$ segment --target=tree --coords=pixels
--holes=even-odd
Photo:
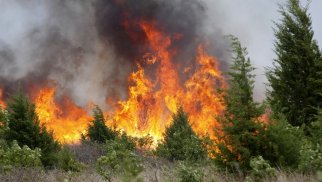
[[[45,126],[40,124],[38,117],[35,110],[35,105],[29,101],[29,99],[20,93],[15,96],[14,95],[8,103],[8,130],[6,130],[5,137],[7,141],[11,142],[16,140],[20,146],[26,145],[32,149],[40,148],[42,153],[41,156],[41,160],[44,166],[52,166],[56,164],[57,160],[55,156],[58,151],[60,150],[60,146],[58,142],[54,140],[52,132],[48,132]]]
[[[245,169],[249,168],[249,162],[252,156],[256,156],[260,155],[261,149],[261,138],[258,136],[263,133],[263,127],[258,121],[259,116],[263,113],[263,109],[258,104],[253,101],[253,94],[254,76],[251,72],[255,69],[251,65],[249,58],[246,58],[247,54],[247,50],[241,46],[239,40],[235,37],[231,36],[233,53],[233,63],[230,68],[232,70],[227,74],[230,76],[229,83],[230,86],[225,97],[226,109],[222,117],[218,118],[221,122],[222,126],[219,133],[220,137],[218,147],[219,150],[215,157],[217,162],[226,166],[235,167],[236,162],[238,162],[239,166]]]
[[[115,131],[107,127],[105,123],[106,121],[104,117],[104,115],[101,109],[97,106],[96,107],[93,111],[94,115],[94,119],[88,127],[87,133],[87,137],[90,141],[100,143],[105,143],[107,139],[108,140],[115,139],[118,135],[119,134]]]
[[[301,7],[299,0],[289,0],[285,7],[281,6],[280,11],[282,18],[281,22],[276,24],[275,37],[276,35],[275,50],[277,57],[274,61],[274,66],[267,71],[267,76],[271,90],[268,94],[271,106],[274,112],[280,112],[284,114],[288,122],[294,126],[301,126],[304,124],[307,126],[313,121],[318,109],[322,106],[322,60],[321,53],[318,47],[317,42],[313,39],[314,33],[312,29],[312,23],[310,15],[308,13],[308,7]]]
[[[164,134],[164,138],[163,142],[159,144],[155,152],[160,156],[167,158],[171,160],[184,160],[195,161],[205,159],[207,155],[206,151],[202,144],[202,142],[195,133],[192,129],[188,121],[188,115],[184,112],[182,107],[180,107],[175,115],[173,115],[173,121],[171,125],[166,130]]]

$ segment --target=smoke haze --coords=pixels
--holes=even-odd
[[[234,34],[238,36],[244,45],[248,47],[252,60],[257,68],[258,80],[255,95],[258,100],[263,99],[265,88],[260,83],[265,82],[263,67],[271,65],[273,57],[272,47],[273,43],[272,20],[278,20],[277,5],[277,0],[271,1],[262,0],[256,1],[247,1],[181,0],[93,0],[27,0],[0,0],[0,80],[5,92],[12,92],[20,83],[24,89],[31,85],[42,86],[47,84],[48,80],[52,80],[59,89],[58,95],[67,95],[76,101],[78,105],[85,105],[90,101],[102,106],[110,95],[125,99],[127,90],[127,78],[130,73],[136,70],[136,63],[147,50],[146,38],[137,24],[126,24],[127,18],[133,22],[141,20],[157,20],[157,27],[169,35],[179,32],[183,34],[184,38],[174,42],[173,47],[178,49],[178,54],[175,59],[177,64],[187,65],[195,53],[195,49],[199,42],[196,37],[209,43],[209,51],[221,61],[222,68],[226,69],[229,62],[228,44],[223,35]],[[315,5],[313,0],[312,6],[315,11]]]

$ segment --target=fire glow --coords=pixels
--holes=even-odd
[[[151,51],[141,56],[143,61],[137,64],[137,70],[129,75],[128,98],[117,102],[112,110],[105,111],[108,117],[107,125],[126,132],[129,136],[142,137],[148,135],[152,136],[155,142],[160,140],[166,128],[171,124],[172,118],[172,114],[176,112],[178,106],[182,106],[189,115],[190,124],[195,132],[200,135],[208,135],[215,140],[214,128],[219,127],[219,125],[215,118],[225,109],[223,102],[223,92],[217,91],[225,87],[224,77],[219,69],[218,61],[213,57],[207,54],[205,45],[201,44],[197,47],[195,61],[195,66],[181,68],[173,62],[173,58],[176,54],[176,50],[170,48],[173,42],[183,37],[180,33],[171,35],[168,35],[159,30],[155,22],[142,21],[132,23],[140,28],[146,37],[148,46]],[[36,105],[36,110],[41,122],[46,124],[47,128],[53,131],[55,138],[64,143],[77,143],[82,133],[86,132],[87,127],[92,118],[89,113],[91,107],[82,108],[76,105],[71,99],[66,96],[58,103],[55,98],[56,91],[57,87],[43,87],[32,98]],[[156,67],[156,71],[151,78],[145,71],[150,66]],[[2,95],[2,91],[0,91],[0,98]]]

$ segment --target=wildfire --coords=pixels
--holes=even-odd
[[[185,67],[181,68],[173,62],[177,51],[173,47],[173,42],[182,39],[184,35],[177,33],[172,35],[168,35],[159,30],[155,22],[142,21],[136,23],[123,23],[128,27],[136,24],[145,34],[150,51],[146,52],[142,57],[145,67],[137,63],[138,70],[130,75],[128,79],[129,83],[127,100],[119,101],[117,105],[113,111],[106,111],[111,117],[108,119],[107,124],[125,132],[131,136],[142,137],[149,135],[153,137],[155,144],[161,139],[166,128],[171,124],[172,119],[172,115],[177,109],[180,104],[189,115],[190,122],[194,131],[200,135],[204,135],[209,134],[212,139],[216,139],[213,129],[219,126],[215,118],[225,109],[223,102],[223,95],[219,90],[225,87],[225,83],[217,61],[214,57],[208,55],[203,44],[197,47],[195,61],[196,67]],[[85,132],[91,118],[88,114],[88,108],[82,108],[78,106],[68,97],[64,97],[57,102],[56,96],[56,88],[52,87],[43,87],[35,96],[33,100],[36,105],[36,111],[41,122],[46,124],[47,128],[53,131],[56,138],[60,141],[66,143],[73,143],[79,141],[81,133]],[[152,65],[157,68],[155,75],[147,74],[145,69]],[[136,38],[133,32],[129,32],[132,37]],[[2,96],[2,91],[0,88],[0,100]],[[5,104],[1,101],[0,105]]]
[[[180,72],[173,63],[173,58],[175,51],[170,49],[172,41],[178,39],[178,35],[170,36],[165,35],[157,29],[153,23],[141,22],[140,26],[145,33],[149,42],[149,45],[153,53],[149,53],[153,60],[152,64],[158,64],[157,74],[157,79],[153,80],[147,76],[141,66],[138,66],[138,71],[131,74],[129,80],[132,84],[129,88],[128,93],[129,97],[128,100],[119,102],[119,107],[114,114],[114,120],[118,129],[124,129],[129,135],[141,137],[149,134],[156,142],[161,139],[164,131],[171,123],[173,113],[175,113],[179,105],[183,106],[184,110],[189,113],[190,118],[190,122],[195,132],[201,135],[209,134],[214,140],[215,138],[213,131],[218,125],[215,117],[221,113],[225,108],[222,102],[223,95],[215,89],[225,86],[222,74],[219,69],[217,60],[206,53],[203,46],[198,47],[198,54],[196,60],[198,67],[191,77],[185,83],[181,85],[179,79]],[[151,60],[147,62],[151,65]]]
[[[55,101],[55,88],[42,88],[39,92],[35,100],[36,106],[36,111],[39,117],[41,123],[45,123],[47,128],[53,131],[55,138],[64,143],[76,143],[79,141],[81,134],[85,132],[89,121],[90,121],[91,117],[89,117],[85,109],[82,108],[75,105],[71,100],[66,97],[63,100],[62,104],[58,105]]]
[[[3,100],[3,91],[0,87],[0,107],[5,108],[6,106],[6,104]]]

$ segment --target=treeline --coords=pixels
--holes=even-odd
[[[225,92],[224,102],[226,106],[226,111],[216,118],[220,124],[221,128],[214,128],[217,138],[213,140],[207,136],[199,136],[192,130],[187,113],[180,106],[173,116],[172,124],[165,131],[163,140],[152,150],[153,141],[151,137],[138,138],[130,137],[125,133],[106,126],[106,119],[99,106],[94,109],[94,118],[89,125],[86,133],[82,135],[82,145],[88,143],[94,146],[103,146],[103,154],[95,158],[95,167],[97,172],[110,182],[116,176],[122,176],[123,181],[133,181],[140,180],[139,174],[144,170],[142,158],[138,154],[138,149],[151,149],[145,151],[148,155],[172,161],[181,161],[177,169],[180,181],[203,181],[205,177],[200,167],[207,165],[216,165],[216,171],[227,170],[248,180],[259,180],[268,176],[274,178],[278,169],[297,171],[304,173],[314,173],[322,169],[322,57],[321,52],[313,36],[312,23],[308,10],[308,6],[302,7],[299,0],[289,0],[286,5],[280,7],[281,21],[275,24],[275,48],[276,58],[272,67],[267,70],[267,76],[269,83],[267,95],[267,100],[262,103],[256,103],[253,99],[253,91],[255,75],[253,73],[254,69],[247,55],[247,49],[243,47],[236,37],[230,35],[233,60],[228,75],[229,87]],[[8,101],[6,110],[0,110],[0,167],[3,172],[15,167],[41,166],[47,168],[59,168],[69,171],[79,171],[87,165],[77,161],[74,152],[60,144],[53,138],[53,134],[46,129],[45,125],[41,125],[35,111],[35,105],[28,100],[23,94],[19,93]],[[261,118],[265,113],[270,117],[264,122]]]

